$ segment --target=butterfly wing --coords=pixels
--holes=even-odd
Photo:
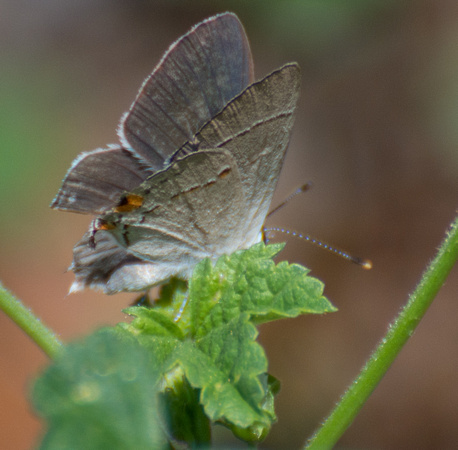
[[[74,160],[63,181],[62,186],[50,207],[57,209],[82,213],[100,214],[110,210],[117,201],[122,193],[134,189],[152,173],[127,151],[119,146],[114,146],[107,149],[99,149],[89,152],[82,153]]]
[[[69,269],[75,273],[75,280],[70,289],[69,294],[88,288],[102,291],[107,294],[112,294],[123,291],[141,291],[155,275],[156,271],[155,265],[140,259],[129,253],[117,243],[114,237],[108,232],[101,230],[94,237],[88,231],[73,249],[74,257],[73,262]],[[94,238],[95,248],[92,242]]]
[[[300,88],[300,70],[297,64],[291,63],[275,71],[260,81],[253,84],[231,102],[214,118],[198,132],[192,144],[187,144],[177,153],[176,157],[190,153],[195,149],[216,148],[228,150],[235,158],[240,175],[246,203],[243,207],[245,216],[244,227],[246,233],[251,236],[251,241],[255,240],[265,220],[277,182],[291,134]]]
[[[244,238],[242,225],[244,200],[240,176],[233,156],[225,150],[209,150],[189,155],[174,163],[165,170],[156,173],[126,196],[142,200],[126,212],[125,206],[116,207],[114,212],[101,216],[97,222],[99,230],[94,233],[96,246],[89,246],[89,233],[74,248],[74,260],[71,268],[75,273],[76,279],[73,290],[89,287],[101,288],[108,292],[144,290],[173,276],[188,277],[196,263],[206,257],[210,257],[235,250]],[[230,241],[233,245],[228,247]]]
[[[173,153],[192,137],[209,120],[222,110],[227,103],[246,88],[253,80],[253,66],[251,53],[248,41],[242,25],[233,13],[225,13],[208,19],[198,24],[171,46],[150,76],[145,81],[133,105],[121,123],[119,132],[122,143],[151,166],[158,169],[163,167]]]
[[[253,77],[253,64],[248,41],[242,25],[234,14],[226,13],[208,19],[197,25],[171,46],[151,75],[147,78],[130,110],[121,121],[119,131],[121,142],[127,150],[118,147],[83,153],[73,162],[51,207],[64,210],[87,213],[101,213],[110,210],[123,191],[130,191],[154,172],[163,168],[175,151],[187,141],[192,139],[195,133],[251,82]]]

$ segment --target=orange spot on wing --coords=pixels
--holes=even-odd
[[[214,185],[216,182],[216,180],[212,180],[202,185],[195,186],[183,191],[176,194],[171,197],[172,200],[183,195],[189,194],[190,193],[199,189],[205,188]],[[227,168],[222,171],[222,172],[218,174],[218,178],[222,179],[229,175],[231,171],[231,168]]]
[[[134,194],[128,194],[123,196],[118,204],[115,209],[115,212],[129,212],[139,208],[143,205],[144,198],[142,196]]]
[[[219,175],[218,174],[219,178],[223,179],[224,178],[230,174],[231,170],[230,168],[228,168],[224,169]]]

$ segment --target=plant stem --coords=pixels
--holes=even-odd
[[[168,431],[171,438],[171,442],[187,442],[191,448],[210,448],[211,438],[211,431],[210,422],[204,411],[203,406],[199,401],[199,394],[197,390],[192,387],[186,379],[181,369],[176,369],[164,375],[164,377],[167,387],[161,396],[162,404],[162,410],[166,412]]]
[[[390,326],[386,335],[382,340],[364,367],[359,375],[345,393],[333,411],[309,441],[306,448],[311,449],[325,449],[332,448],[350,425],[365,402],[376,387],[417,326],[431,304],[437,293],[442,286],[458,258],[458,216],[457,216],[445,238],[435,258],[424,273],[422,279],[397,318]]]
[[[48,328],[34,315],[32,311],[23,305],[21,301],[16,298],[0,283],[0,308],[24,331],[29,335],[32,339],[50,358],[54,358],[61,348],[62,344],[54,333]]]

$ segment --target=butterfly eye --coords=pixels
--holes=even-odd
[[[139,208],[142,206],[144,199],[143,197],[135,194],[127,194],[122,196],[120,200],[114,210],[116,212],[129,212]]]

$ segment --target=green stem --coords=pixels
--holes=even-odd
[[[200,404],[198,391],[192,387],[186,379],[181,369],[175,369],[174,371],[166,373],[164,377],[167,387],[161,397],[162,401],[162,408],[166,413],[168,427],[168,431],[171,437],[171,443],[187,442],[190,448],[210,448],[211,438],[211,431],[210,422],[204,411],[202,404]]]
[[[340,401],[321,427],[315,433],[308,443],[306,449],[325,449],[332,448],[345,431],[351,424],[361,408],[389,368],[417,326],[431,304],[437,293],[442,286],[458,258],[458,215],[454,221],[435,258],[425,272],[418,286],[397,318],[389,328],[387,333],[372,355],[359,375],[343,396]]]
[[[16,298],[0,283],[0,308],[24,331],[29,335],[32,339],[50,358],[54,358],[61,348],[62,344],[53,332],[48,328],[34,315],[32,311],[24,306],[21,301]]]

